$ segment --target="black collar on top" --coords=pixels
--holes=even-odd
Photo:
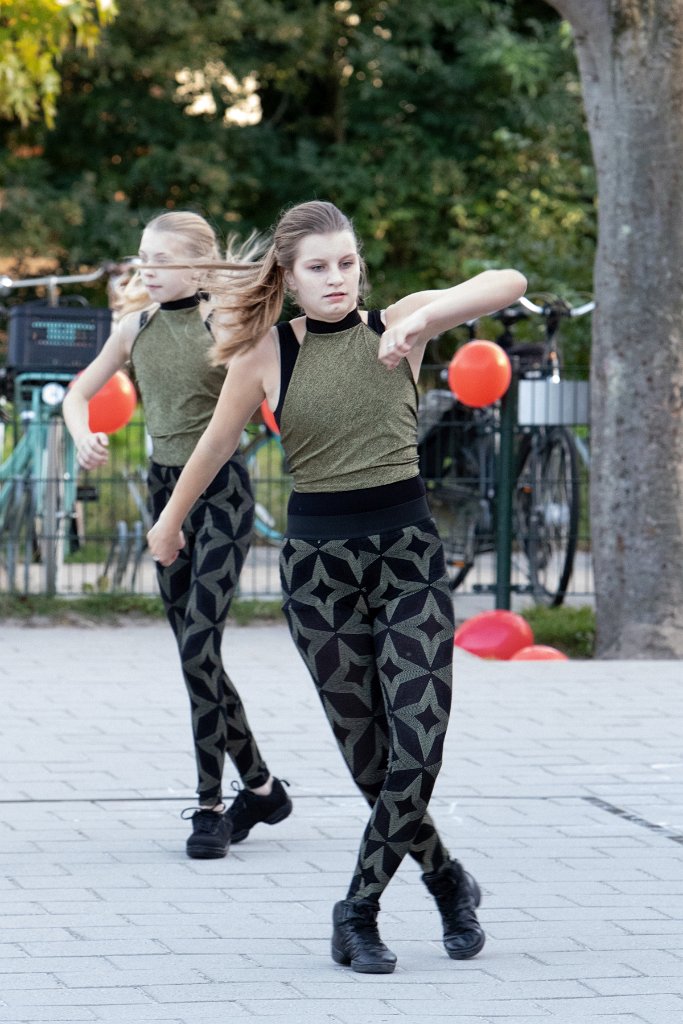
[[[201,296],[198,292],[197,294],[176,300],[160,303],[160,309],[166,311],[170,311],[195,308],[200,304]]]
[[[355,308],[339,321],[335,322],[322,321],[306,317],[305,325],[307,333],[318,334],[329,334],[342,332],[363,322],[357,308]]]

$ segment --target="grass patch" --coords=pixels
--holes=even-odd
[[[41,621],[56,624],[94,623],[103,625],[120,624],[125,617],[165,621],[163,605],[159,597],[117,593],[113,594],[102,593],[72,598],[49,597],[42,595],[22,595],[0,594],[0,620]],[[536,606],[521,613],[531,625],[536,643],[550,645],[564,652],[569,658],[588,659],[593,657],[595,642],[595,612],[590,606],[551,608]],[[232,603],[228,621],[240,626],[258,623],[284,621],[280,600],[236,599]]]
[[[0,594],[0,620],[14,619],[23,621],[40,620],[56,624],[78,625],[79,621],[100,624],[120,624],[122,618],[130,617],[152,620],[166,620],[162,600],[158,597],[129,594],[104,594],[73,598],[48,597],[43,595],[22,595]],[[228,621],[242,626],[257,622],[282,620],[280,601],[237,599],[232,604]]]
[[[282,604],[280,600],[251,599],[238,599],[232,602],[229,619],[233,620],[239,625],[248,625],[255,622],[263,622],[284,621],[282,609]]]
[[[559,649],[570,658],[589,659],[594,656],[596,627],[594,610],[591,606],[549,608],[544,606],[535,606],[520,612],[529,623],[534,633],[535,643],[548,645]]]
[[[108,623],[116,621],[122,616],[135,616],[152,619],[163,618],[164,614],[161,598],[133,594],[97,595],[69,598],[51,597],[44,595],[29,595],[1,594],[0,599],[0,619],[18,619],[22,620],[47,619],[55,623],[68,622],[80,618],[101,623]]]

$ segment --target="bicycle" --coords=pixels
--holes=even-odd
[[[525,582],[513,588],[531,595],[536,602],[557,607],[563,602],[573,570],[578,537],[580,506],[579,457],[576,439],[565,423],[587,421],[587,400],[580,413],[573,409],[547,411],[547,404],[563,394],[558,339],[562,319],[584,315],[594,308],[592,301],[573,308],[553,295],[538,305],[523,297],[519,303],[494,315],[503,328],[495,340],[509,353],[513,369],[512,395],[516,398],[518,385],[525,410],[514,427],[511,464],[512,513],[510,527],[514,566]],[[457,401],[451,392],[437,387],[424,396],[419,415],[420,468],[427,485],[429,501],[445,548],[451,590],[461,586],[480,555],[495,552],[501,517],[501,413],[503,402],[484,408],[468,408]],[[516,343],[514,325],[528,318],[530,313],[543,317],[546,332],[542,343]],[[475,337],[476,323],[467,324],[469,339]],[[569,404],[576,403],[577,389]]]
[[[279,435],[275,434],[264,424],[253,423],[249,425],[242,435],[241,451],[245,457],[255,501],[254,532],[257,538],[271,545],[278,546],[283,539],[286,520],[286,510],[292,483]]]
[[[0,313],[6,317],[8,330],[7,366],[1,372],[0,389],[13,403],[15,442],[12,452],[0,464],[0,566],[4,568],[9,590],[17,589],[20,569],[23,565],[23,590],[28,591],[31,564],[38,562],[44,571],[43,590],[50,595],[55,594],[66,548],[76,540],[77,467],[75,449],[61,416],[61,404],[69,382],[97,353],[108,336],[111,316],[108,309],[90,307],[82,297],[59,298],[58,286],[94,282],[111,272],[115,264],[104,264],[89,274],[38,277],[22,280],[0,277],[0,297],[4,299],[17,289],[46,287],[49,300],[0,307]]]

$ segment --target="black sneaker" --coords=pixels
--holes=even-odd
[[[193,832],[187,840],[186,847],[187,855],[192,858],[203,859],[222,858],[227,854],[231,839],[232,823],[226,812],[217,812],[213,810],[199,808],[191,814]],[[191,807],[181,813],[181,817],[186,820]]]
[[[481,890],[474,877],[467,872],[457,860],[449,860],[436,871],[422,875],[422,879],[435,899],[442,918],[443,932],[443,942],[448,955],[453,959],[468,959],[477,955],[484,946],[486,939],[485,934],[476,916],[476,909],[481,901]]]
[[[285,790],[283,784],[290,786],[287,781],[274,778],[272,790],[269,795],[258,795],[248,788],[240,789],[237,783],[233,782],[233,788],[237,790],[237,795],[226,813],[232,824],[232,844],[242,842],[248,835],[250,830],[258,823],[273,825],[287,818],[292,810],[292,803]]]

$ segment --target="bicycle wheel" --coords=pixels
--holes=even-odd
[[[454,591],[461,586],[474,564],[477,548],[481,510],[480,500],[476,490],[466,485],[450,472],[439,480],[427,483],[427,495],[430,509],[443,545],[448,578],[449,588]]]
[[[34,491],[28,478],[24,477],[3,481],[2,497],[3,501],[3,513],[0,519],[0,585],[10,593],[21,591],[29,594],[31,581],[31,566],[39,557],[34,527],[35,521],[33,500]]]
[[[276,435],[264,434],[246,451],[246,461],[255,501],[254,531],[257,537],[269,544],[278,545],[282,540],[286,523],[286,514],[287,504],[292,484],[281,443]]]
[[[429,506],[443,544],[450,589],[455,590],[463,583],[473,566],[477,555],[492,548],[492,506],[488,498],[493,454],[493,435],[490,416],[453,402],[452,396],[448,396],[451,405],[427,431],[419,442],[420,470],[426,485]]]
[[[563,602],[572,572],[577,543],[580,499],[578,461],[576,447],[572,435],[563,427],[533,432],[525,437],[520,450],[514,504],[514,513],[518,551],[523,558],[531,592],[537,603],[558,607]]]

